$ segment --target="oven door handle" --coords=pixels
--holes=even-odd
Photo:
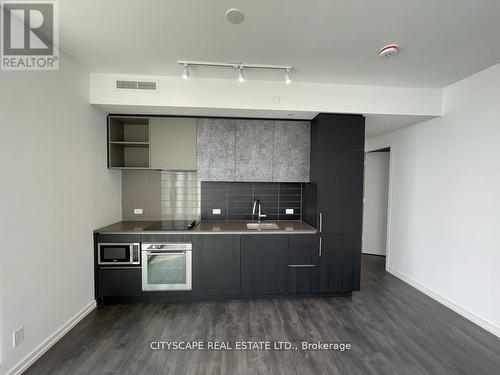
[[[147,255],[185,255],[186,253],[186,251],[163,251],[159,250],[161,251],[147,251]]]

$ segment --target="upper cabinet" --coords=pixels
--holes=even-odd
[[[257,120],[236,120],[236,136],[235,181],[266,182],[273,181],[273,121]]]
[[[121,169],[142,169],[150,167],[150,145],[149,118],[145,117],[110,117],[108,119],[108,168]]]
[[[201,181],[277,182],[310,182],[310,154],[311,124],[307,121],[287,121],[248,119],[121,116],[109,115],[108,120],[108,167],[114,169],[150,169],[180,171],[197,171]]]
[[[360,150],[364,151],[364,143],[365,135],[364,118],[360,115],[336,114],[325,114],[321,113],[316,116],[313,121],[312,134],[312,143],[315,149],[322,149],[337,150],[341,149],[356,150]]]
[[[235,181],[235,160],[236,150],[235,146],[236,138],[236,120],[232,119],[197,119],[197,170],[200,181]]]
[[[192,118],[121,116],[108,116],[108,168],[117,169],[152,169],[192,171],[196,170],[196,120]]]
[[[310,154],[310,123],[306,121],[288,121],[228,119],[197,119],[197,169],[201,181],[241,181],[264,182],[309,182]]]
[[[192,118],[158,117],[154,117],[150,119],[150,130],[151,138],[150,142],[151,152],[151,169],[173,170],[192,171],[196,170],[196,120]]]
[[[274,130],[273,163],[272,167],[273,171],[273,181],[280,182],[309,182],[310,160],[310,141],[311,127],[309,122],[301,121],[274,121]]]

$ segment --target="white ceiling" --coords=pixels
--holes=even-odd
[[[228,62],[233,61],[266,64],[290,64],[295,67],[294,79],[298,81],[411,87],[442,87],[499,62],[498,37],[500,33],[500,0],[316,0],[312,1],[296,0],[149,0],[60,0],[60,38],[62,48],[92,72],[123,73],[161,75],[181,75],[178,59]],[[397,58],[386,60],[378,58],[378,49],[391,41],[401,45],[401,53]],[[223,14],[232,6],[241,9],[246,16],[242,24],[236,25],[228,23]],[[234,77],[234,73],[215,69],[208,70],[193,69],[191,76]],[[282,73],[247,72],[247,79],[283,79]]]

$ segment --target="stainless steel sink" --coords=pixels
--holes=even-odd
[[[276,230],[280,229],[278,225],[275,223],[246,223],[247,229],[256,230]]]

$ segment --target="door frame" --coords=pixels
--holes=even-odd
[[[382,149],[389,148],[389,172],[388,191],[387,214],[386,244],[386,255],[385,268],[386,270],[390,268],[390,259],[392,251],[391,244],[391,233],[392,223],[391,218],[392,214],[391,209],[392,193],[393,189],[392,185],[393,179],[394,154],[395,150],[394,144],[391,142],[384,142],[379,144],[369,146],[365,146],[365,153],[376,151]],[[366,160],[365,162],[365,169],[366,167]],[[363,195],[364,198],[364,192]]]

